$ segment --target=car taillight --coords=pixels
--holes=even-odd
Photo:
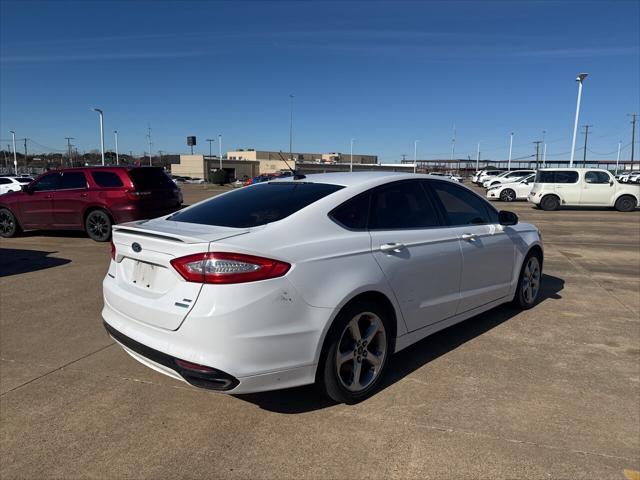
[[[111,256],[112,260],[115,260],[116,256],[116,249],[115,245],[113,241],[111,241]]]
[[[285,275],[292,265],[285,262],[250,255],[222,252],[211,252],[191,255],[171,260],[171,264],[182,277],[189,282],[219,284],[228,284],[249,282],[270,279]]]
[[[142,191],[128,190],[126,191],[127,197],[128,199],[133,200],[139,200],[146,197],[150,196],[152,193],[151,191]]]

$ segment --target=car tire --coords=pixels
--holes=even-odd
[[[547,195],[541,199],[540,206],[543,210],[548,211],[554,211],[558,209],[560,205],[560,202],[557,196],[553,195]]]
[[[633,196],[629,195],[623,195],[616,200],[615,205],[615,209],[621,212],[630,212],[636,209],[637,201]]]
[[[511,202],[515,200],[516,198],[516,194],[514,190],[508,188],[503,190],[500,194],[500,200],[504,201],[505,202]]]
[[[87,216],[85,222],[85,230],[88,236],[95,241],[100,242],[105,242],[111,240],[112,221],[109,215],[103,210],[92,210]]]
[[[392,350],[393,342],[391,336],[390,319],[387,310],[374,303],[363,301],[355,301],[344,308],[336,318],[326,338],[317,374],[317,385],[323,393],[333,400],[339,403],[354,404],[366,399],[374,393],[384,375]]]
[[[0,237],[6,238],[10,238],[15,236],[21,232],[21,228],[14,214],[8,209],[2,208],[0,211]]]
[[[513,301],[514,305],[524,310],[532,308],[535,304],[540,294],[542,283],[542,260],[539,253],[535,251],[529,253],[525,258],[522,264],[517,286],[516,293]]]

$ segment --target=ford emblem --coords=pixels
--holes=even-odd
[[[137,253],[139,253],[142,249],[141,245],[139,243],[135,242],[131,245],[133,251]]]

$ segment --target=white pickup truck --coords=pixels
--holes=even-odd
[[[537,172],[535,182],[527,200],[545,210],[556,210],[563,206],[614,207],[618,210],[627,212],[635,210],[639,206],[640,196],[640,185],[625,184],[619,183],[609,171],[602,169],[576,168],[559,168],[555,169],[542,169]]]

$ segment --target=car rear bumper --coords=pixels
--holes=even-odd
[[[176,330],[168,330],[140,321],[117,309],[117,289],[112,278],[107,276],[102,284],[105,291],[105,302],[102,314],[106,328],[114,339],[136,360],[162,373],[197,386],[235,394],[279,389],[313,383],[323,339],[334,309],[313,307],[305,303],[286,279],[273,279],[273,290],[265,292],[264,296],[246,295],[240,289],[232,296],[227,289],[225,296],[207,307],[203,297],[211,294],[216,285],[205,285],[210,291],[203,290],[193,310]],[[193,371],[178,364],[177,360],[207,367],[204,378],[194,375]]]

